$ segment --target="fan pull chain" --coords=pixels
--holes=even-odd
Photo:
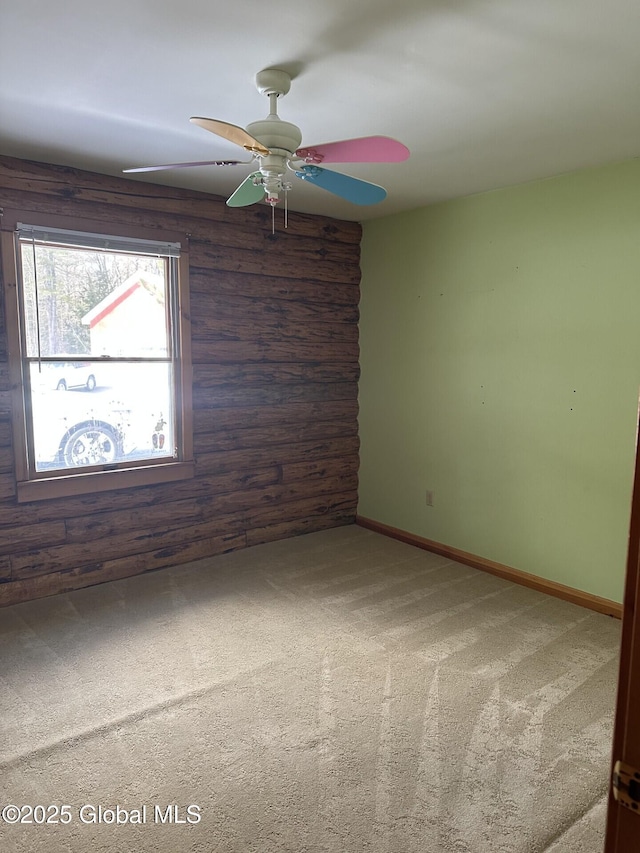
[[[275,233],[275,204],[271,204],[272,214],[272,235],[276,234]]]
[[[285,189],[284,208],[284,228],[287,229],[288,227],[288,189]]]

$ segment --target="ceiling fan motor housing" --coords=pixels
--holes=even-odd
[[[275,69],[267,69],[256,74],[256,83],[259,93],[269,96],[270,113],[264,120],[253,122],[247,126],[246,131],[270,151],[268,155],[258,154],[260,177],[253,180],[264,188],[267,202],[273,206],[278,203],[280,191],[287,190],[289,186],[284,179],[287,172],[288,163],[300,146],[302,137],[300,129],[296,125],[282,120],[277,114],[277,99],[288,92],[290,87],[290,76],[285,72]]]
[[[249,124],[245,130],[273,153],[275,148],[284,151],[291,155],[299,148],[302,137],[300,129],[292,123],[283,121],[277,116],[269,116],[268,118]]]

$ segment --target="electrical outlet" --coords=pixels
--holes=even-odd
[[[429,506],[434,506],[434,492],[430,490],[426,490],[426,505]]]

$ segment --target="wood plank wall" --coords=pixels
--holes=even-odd
[[[0,329],[0,605],[41,597],[306,532],[354,522],[357,499],[358,443],[357,423],[359,260],[361,230],[358,224],[290,212],[288,230],[271,235],[271,210],[263,205],[231,211],[221,199],[209,195],[0,156],[0,205],[190,233],[190,278],[194,380],[193,398],[196,475],[194,480],[21,505],[16,502],[4,320]]]

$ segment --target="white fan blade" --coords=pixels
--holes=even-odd
[[[133,173],[148,172],[181,168],[208,166],[224,166],[247,165],[254,161],[218,160],[213,160],[211,161],[187,162],[149,166],[127,169],[123,170],[124,173]]]

